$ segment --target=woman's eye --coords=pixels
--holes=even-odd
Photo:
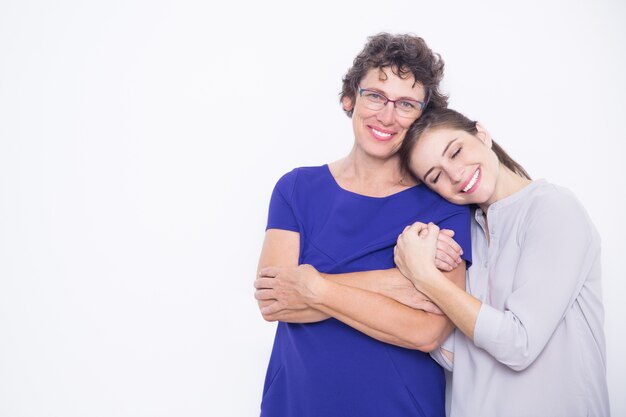
[[[366,95],[367,98],[373,101],[381,101],[381,102],[385,100],[382,95],[372,92],[368,92]]]
[[[451,155],[451,159],[453,159],[461,153],[461,151],[462,147],[460,147]]]
[[[399,107],[403,108],[404,109],[411,110],[417,107],[412,103],[409,101],[401,101],[399,102],[398,103]]]
[[[435,184],[436,184],[441,174],[442,173],[439,173],[433,178],[432,183]]]

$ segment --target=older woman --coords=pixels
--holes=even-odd
[[[393,250],[397,237],[406,226],[417,221],[437,223],[441,228],[453,230],[462,250],[449,238],[440,238],[441,251],[439,257],[456,267],[445,275],[456,285],[464,289],[465,260],[469,260],[469,209],[446,202],[426,187],[418,184],[401,166],[398,151],[411,124],[428,108],[446,107],[446,99],[437,89],[443,74],[443,62],[420,38],[408,35],[381,34],[370,38],[344,78],[341,102],[353,125],[354,143],[352,150],[345,158],[323,166],[298,168],[286,174],[278,181],[271,198],[266,235],[260,259],[256,293],[265,319],[279,321],[267,374],[261,407],[261,416],[333,417],[436,416],[444,416],[444,380],[442,368],[425,353],[436,348],[453,330],[447,317],[408,307],[421,297],[394,266]]]

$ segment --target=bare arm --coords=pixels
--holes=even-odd
[[[451,331],[453,327],[447,318],[411,308],[376,292],[383,292],[395,293],[400,300],[403,296],[409,305],[412,301],[424,303],[422,295],[395,269],[332,275],[325,275],[325,280],[313,267],[307,267],[314,272],[313,278],[322,282],[320,297],[306,299],[301,293],[290,299],[274,290],[281,285],[291,285],[291,290],[308,281],[297,275],[305,268],[297,266],[300,248],[300,233],[285,230],[269,229],[266,234],[259,262],[257,276],[264,276],[254,281],[257,288],[256,296],[264,318],[269,321],[279,321],[303,323],[320,321],[332,316],[361,331],[379,340],[402,346],[426,351],[435,348]],[[448,273],[457,284],[464,287],[465,279],[465,265]],[[268,270],[282,271],[283,275],[274,274],[272,280],[268,281]]]
[[[453,328],[451,322],[444,316],[429,313],[411,308],[384,296],[360,288],[352,287],[325,279],[310,264],[297,267],[278,268],[272,267],[261,270],[260,277],[254,282],[257,289],[257,297],[266,300],[277,300],[262,309],[264,317],[271,320],[275,316],[285,310],[306,310],[312,307],[335,318],[372,337],[385,342],[413,349],[429,351],[435,348],[449,335]],[[465,286],[465,269],[464,265],[447,274],[457,285]]]
[[[296,232],[277,229],[267,229],[257,269],[257,279],[261,269],[271,266],[286,267],[297,267],[298,263],[300,247],[300,234]],[[315,322],[327,319],[328,315],[314,308],[307,308],[295,310],[291,309],[286,309],[277,314],[271,316],[263,314],[264,319],[268,321],[281,321],[295,323],[304,323]],[[259,298],[257,290],[257,300],[260,310],[271,304],[276,300],[264,298]]]
[[[321,274],[328,280],[348,286],[379,293],[414,308],[441,314],[438,308],[423,295],[416,290],[412,283],[401,274],[397,268],[392,269],[341,274]],[[294,267],[298,266],[299,248],[299,233],[290,231],[275,229],[269,229],[266,234],[258,266],[257,277],[260,270],[268,266],[283,267]],[[304,323],[315,322],[327,319],[329,315],[312,307],[304,309],[292,309],[286,308],[270,316],[263,316],[268,321],[282,321],[294,323]],[[270,304],[276,300],[261,297],[264,293],[257,292],[256,296],[260,309]]]
[[[454,327],[447,317],[413,309],[381,295],[357,289],[348,293],[345,286],[338,285],[334,283],[327,283],[318,289],[318,295],[313,300],[313,305],[354,328],[385,342],[409,348],[428,352],[438,347],[452,331]],[[465,283],[465,263],[451,272],[443,273],[447,278],[448,283],[461,291],[460,287],[464,289]]]
[[[336,283],[353,287],[377,293],[394,300],[411,308],[436,314],[443,315],[443,312],[427,297],[415,288],[414,284],[407,278],[396,268],[384,270],[378,270],[339,274],[321,274],[324,278]]]
[[[327,279],[333,282],[381,294],[412,308],[443,315],[442,311],[423,294],[416,289],[413,284],[396,268],[385,270],[379,270],[340,274],[321,274]],[[268,266],[289,267],[297,266],[299,254],[299,233],[280,229],[269,229],[266,234],[258,266],[257,274],[263,268]],[[452,238],[454,231],[443,230],[438,241],[437,255],[435,263],[441,270],[450,271],[457,267],[461,261],[462,249]],[[300,310],[284,309],[280,314],[266,319],[297,323],[315,322],[327,319],[328,315],[312,308]],[[258,299],[259,308],[263,308],[274,300]]]

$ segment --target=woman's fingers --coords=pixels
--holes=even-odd
[[[275,295],[273,290],[269,289],[260,289],[255,291],[255,299],[262,301],[275,299]]]
[[[442,271],[446,271],[448,272],[453,270],[457,265],[456,263],[452,264],[447,263],[440,260],[436,258],[435,260],[435,264],[436,268]]]
[[[438,234],[440,230],[440,229],[435,223],[429,222],[427,226],[429,231],[430,232]]]
[[[269,278],[261,277],[262,278],[257,278],[254,282],[254,287],[258,289],[270,289],[274,288],[276,282],[273,278]]]
[[[261,309],[261,313],[265,316],[270,316],[279,312],[284,309],[283,308],[280,302],[276,300],[276,302],[262,308]]]
[[[454,232],[450,230],[446,229],[441,229],[440,233],[438,238],[440,242],[443,242],[450,246],[459,256],[463,254],[463,251],[459,244],[451,237],[454,235]],[[449,233],[450,231],[452,234],[451,236]]]
[[[456,267],[461,261],[460,253],[458,252],[446,242],[439,239],[437,241],[437,253],[436,257],[442,261],[449,264],[453,267]]]
[[[412,230],[416,231],[418,235],[421,233],[422,233],[422,231],[427,229],[427,224],[420,222],[415,222],[410,226]]]
[[[272,266],[268,267],[265,267],[260,270],[258,276],[261,277],[275,277],[279,272],[281,268],[277,267],[273,267]]]
[[[454,237],[455,232],[453,231],[455,230],[447,229],[442,229],[441,228],[440,233],[447,236],[451,238]]]
[[[458,264],[457,262],[444,251],[443,251],[438,248],[436,253],[435,262],[437,268],[442,270],[449,271],[455,268]],[[441,268],[442,265],[446,265],[446,268]]]

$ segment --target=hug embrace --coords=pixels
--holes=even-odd
[[[600,268],[600,238],[584,208],[570,191],[543,180],[535,180],[494,141],[485,126],[447,107],[447,98],[439,90],[444,61],[417,36],[383,33],[370,37],[344,77],[339,102],[353,123],[353,146],[347,157],[321,166],[297,168],[281,177],[270,198],[268,221],[255,284],[255,295],[264,319],[278,323],[261,402],[261,417],[406,417],[410,416],[493,417],[609,416]],[[447,409],[444,368],[451,372]]]

